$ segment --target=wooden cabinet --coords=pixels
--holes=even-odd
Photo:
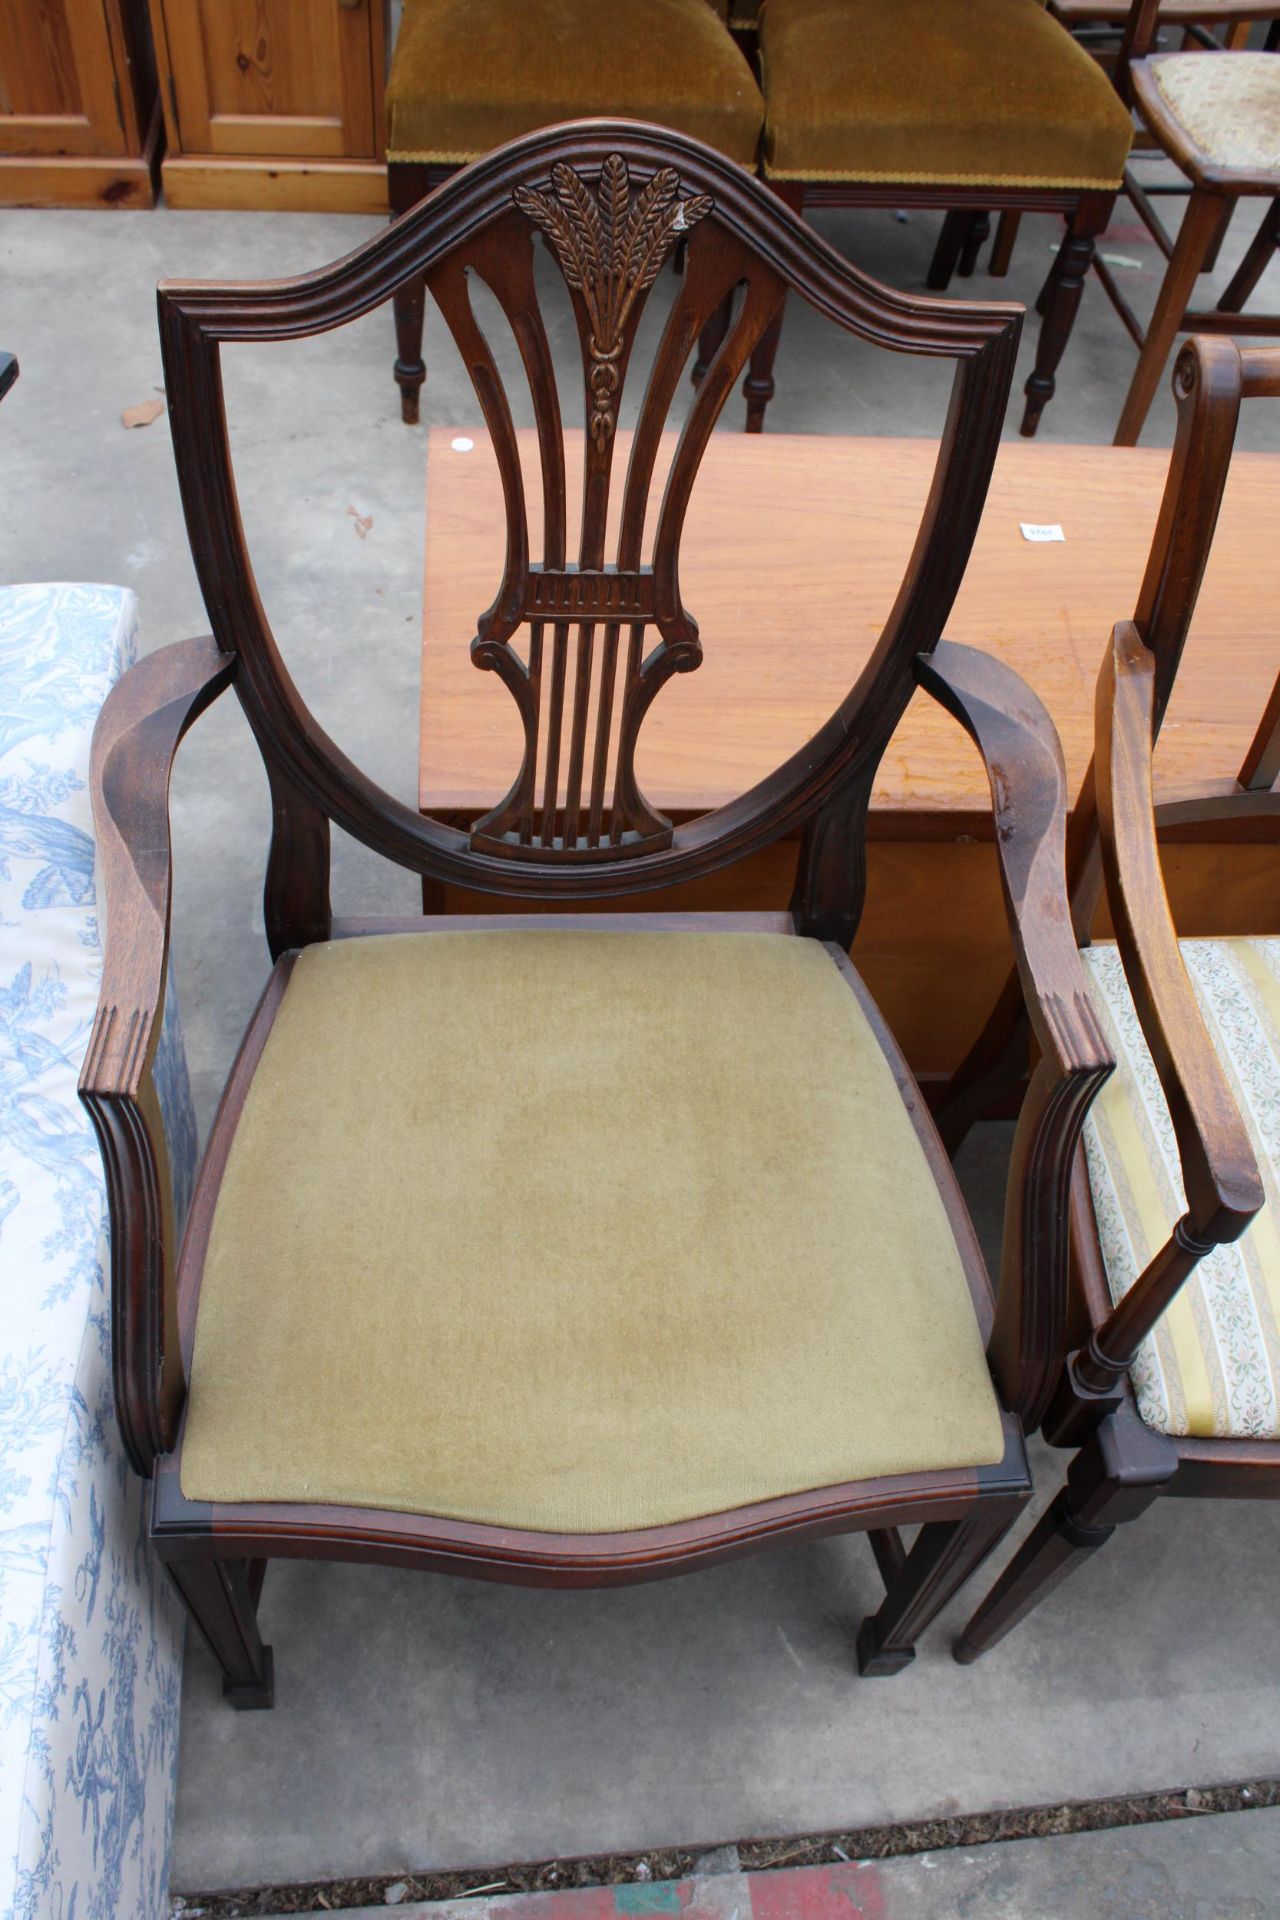
[[[154,165],[161,131],[155,75],[143,0],[0,0],[0,204],[146,207],[154,202]]]
[[[386,210],[383,114],[386,56],[386,0],[150,0],[168,136],[163,178],[166,197],[172,206],[237,207],[374,212]]]

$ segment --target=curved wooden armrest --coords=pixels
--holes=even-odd
[[[1088,994],[1067,898],[1067,773],[1054,724],[1028,685],[998,659],[942,640],[933,652],[914,662],[918,680],[966,729],[986,762],[1007,911],[1019,978],[1041,1053],[1018,1120],[1009,1175],[996,1313],[986,1354],[1006,1405],[1031,1433],[1043,1420],[1067,1351],[1067,1196],[1081,1128],[1095,1093],[1115,1065]]]
[[[105,893],[103,978],[97,1011],[80,1079],[80,1095],[93,1120],[105,1165],[111,1223],[113,1377],[118,1424],[130,1463],[143,1475],[172,1443],[183,1392],[174,1285],[172,1202],[163,1132],[150,1074],[162,1018],[168,951],[170,887],[169,779],[176,748],[190,725],[230,681],[237,663],[208,637],[175,644],[139,662],[122,677],[105,701],[94,735],[91,765],[92,800]]]
[[[1181,1161],[1188,1204],[1187,1234],[1211,1245],[1237,1238],[1264,1203],[1264,1190],[1247,1132],[1202,1016],[1181,955],[1163,881],[1156,831],[1152,781],[1156,662],[1133,622],[1117,624],[1098,682],[1096,719],[1099,823],[1111,915],[1132,998],[1170,1110]]]
[[[1069,1356],[1063,1391],[1051,1411],[1049,1427],[1054,1444],[1072,1444],[1120,1400],[1125,1376],[1138,1349],[1206,1252],[1239,1236],[1264,1203],[1265,1193],[1250,1140],[1204,1021],[1180,952],[1161,872],[1152,781],[1156,724],[1160,711],[1159,662],[1134,622],[1117,624],[1098,682],[1095,731],[1097,806],[1102,858],[1113,924],[1129,990],[1169,1108],[1181,1162],[1188,1207],[1164,1245],[1079,1351]]]
[[[918,682],[958,719],[982,753],[990,785],[1005,902],[1024,996],[1040,1051],[1061,1073],[1109,1071],[1114,1064],[1091,1002],[1071,923],[1065,873],[1067,794],[1065,766],[1056,730],[1044,705],[1014,670],[993,657],[957,643],[941,641],[932,654],[918,658]]]
[[[1005,1404],[1030,1432],[1040,1424],[1062,1371],[1067,1339],[1068,1189],[1079,1134],[1094,1094],[1115,1066],[1091,1002],[1072,926],[1065,872],[1066,775],[1056,730],[1042,703],[1011,668],[983,653],[946,641],[916,663],[917,678],[964,726],[982,753],[990,782],[1003,886],[1021,988],[1042,1055],[1021,1108],[1010,1171],[1000,1278],[988,1358]]]
[[[236,656],[220,652],[211,636],[174,644],[138,662],[123,675],[105,701],[94,732],[90,780],[99,859],[105,887],[104,968],[97,1018],[81,1076],[81,1093],[136,1097],[154,1023],[162,1004],[167,955],[170,881],[169,781],[176,750],[187,729],[224,689],[235,671]]]

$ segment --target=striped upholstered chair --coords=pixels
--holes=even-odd
[[[1280,1498],[1280,938],[1249,936],[1178,941],[1167,907],[1155,918],[1130,909],[1133,877],[1158,874],[1157,827],[1280,816],[1280,683],[1275,690],[1232,790],[1152,809],[1151,756],[1210,549],[1243,396],[1280,397],[1280,352],[1202,338],[1186,346],[1174,372],[1180,424],[1165,499],[1135,620],[1116,627],[1100,687],[1095,763],[1077,805],[1069,885],[1091,1000],[1117,1068],[1087,1115],[1071,1192],[1073,1346],[1043,1427],[1052,1444],[1077,1448],[1065,1485],[982,1603],[956,1649],[965,1661],[990,1648],[1084,1557],[1162,1494]],[[1099,839],[1117,943],[1086,943],[1099,893]],[[960,1070],[949,1128],[953,1142],[973,1109],[980,1076]],[[969,1058],[989,1065],[999,1051],[998,1017]]]

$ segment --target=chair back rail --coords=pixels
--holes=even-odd
[[[698,877],[804,827],[796,904],[805,931],[848,942],[861,909],[865,812],[874,772],[914,688],[912,661],[935,647],[963,574],[984,502],[1012,374],[1022,310],[1011,305],[945,301],[900,294],[857,272],[745,171],[687,137],[626,122],[589,121],[535,133],[453,177],[403,219],[328,270],[263,284],[163,283],[159,291],[161,335],[179,476],[195,563],[219,647],[239,657],[235,684],[271,774],[277,835],[267,879],[267,918],[275,950],[327,934],[327,823],[426,877],[525,900],[618,897]],[[322,729],[290,678],[261,604],[238,510],[218,357],[222,341],[288,341],[342,325],[388,299],[415,275],[424,278],[460,349],[494,448],[504,493],[507,553],[494,601],[478,618],[471,658],[505,686],[520,712],[524,747],[509,788],[468,833],[420,815],[373,782]],[[919,536],[877,648],[838,709],[808,743],[749,791],[707,816],[674,826],[641,791],[635,765],[640,727],[668,679],[698,668],[703,646],[680,589],[680,540],[702,453],[735,381],[790,290],[863,342],[955,362],[951,399]],[[536,242],[550,251],[570,291],[581,353],[586,462],[576,561],[569,561],[562,416],[534,267]],[[542,526],[531,529],[509,398],[473,296],[482,283],[510,324],[533,402],[542,493]],[[649,289],[679,245],[685,268],[648,371],[625,475],[615,476],[616,421]],[[730,296],[736,309],[685,418],[656,517],[648,507],[661,433],[698,336]],[[607,542],[614,485],[619,485],[616,545]]]

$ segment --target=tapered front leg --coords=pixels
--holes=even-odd
[[[916,1639],[985,1559],[1014,1522],[1018,1509],[994,1501],[980,1504],[961,1522],[933,1522],[922,1527],[913,1547],[891,1582],[879,1612],[864,1619],[857,1640],[858,1671],[869,1678],[896,1674],[914,1660]]]
[[[268,1709],[274,1704],[274,1677],[272,1649],[262,1643],[256,1619],[256,1602],[261,1583],[262,1563],[194,1555],[169,1561],[168,1571],[192,1618],[223,1672],[223,1697],[238,1709]]]
[[[1273,201],[1228,286],[1217,303],[1219,311],[1240,312],[1280,246],[1280,198]],[[1235,205],[1233,201],[1228,203],[1233,212]]]
[[[1117,1526],[1144,1513],[1176,1472],[1176,1453],[1168,1439],[1145,1428],[1130,1407],[1104,1419],[1073,1460],[1067,1482],[975,1612],[956,1644],[953,1655],[962,1664],[969,1664],[995,1645],[1109,1539]]]
[[[1221,208],[1221,195],[1196,188],[1190,196],[1157,299],[1115,433],[1114,444],[1122,447],[1136,444],[1194,290],[1206,249],[1214,234]]]

